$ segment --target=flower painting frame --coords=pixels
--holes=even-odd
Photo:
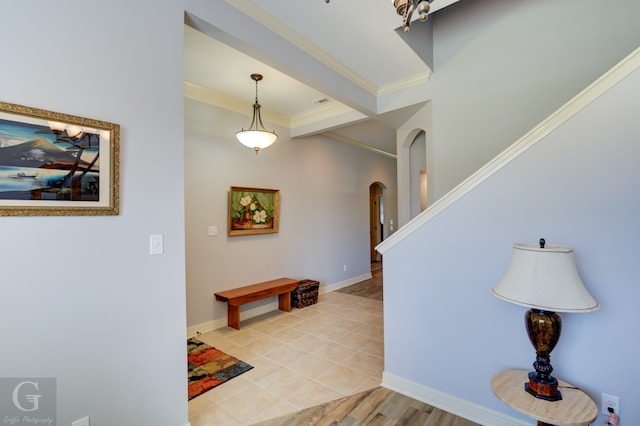
[[[120,128],[117,124],[10,103],[0,102],[0,216],[62,216],[119,215],[119,148]]]
[[[277,233],[279,228],[280,191],[272,189],[253,188],[247,187],[237,187],[231,186],[229,192],[228,235],[231,236],[258,234]]]

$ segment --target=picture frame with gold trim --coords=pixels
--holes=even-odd
[[[119,158],[120,126],[113,123],[0,101],[0,216],[52,216],[119,215]]]

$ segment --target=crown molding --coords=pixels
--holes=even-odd
[[[375,85],[311,42],[300,34],[296,32],[265,10],[250,0],[225,0],[229,4],[267,28],[274,33],[288,41],[320,62],[370,94],[376,96],[384,95],[419,85],[425,82],[431,77],[432,71],[427,67],[428,71],[399,81],[382,86]],[[452,3],[459,0],[448,0]]]
[[[321,121],[328,120],[341,115],[350,114],[356,110],[336,101],[332,101],[326,105],[319,106],[301,113],[295,115],[291,117],[291,128],[297,128],[315,123]]]
[[[184,96],[188,98],[212,105],[224,109],[250,117],[252,116],[253,112],[252,104],[221,92],[190,82],[184,80]],[[262,106],[260,110],[263,120],[281,127],[287,128],[291,128],[291,119],[289,116],[275,112]]]
[[[432,71],[431,70],[413,76],[387,85],[381,86],[377,92],[376,96],[381,96],[396,92],[405,89],[409,89],[422,84],[428,81],[432,75]]]
[[[397,155],[392,153],[387,152],[373,147],[360,142],[342,135],[336,133],[334,132],[329,131],[321,133],[323,135],[341,142],[343,142],[357,147],[363,149],[394,159],[397,159]]]

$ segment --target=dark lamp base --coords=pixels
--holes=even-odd
[[[528,376],[529,378],[529,382],[524,384],[525,390],[536,398],[551,401],[557,401],[562,399],[561,393],[557,390],[558,382],[555,378],[550,375],[543,379],[537,372],[530,372]]]

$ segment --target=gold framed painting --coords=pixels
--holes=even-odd
[[[0,102],[0,216],[61,216],[84,215],[119,215],[119,125],[112,123],[4,102]]]
[[[229,191],[228,234],[230,236],[257,234],[277,233],[279,228],[280,190],[243,187],[236,187],[232,186]]]

